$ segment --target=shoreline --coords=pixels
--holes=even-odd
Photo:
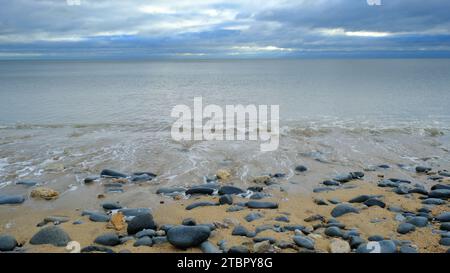
[[[46,217],[64,219],[64,222],[56,223],[73,241],[79,242],[82,249],[89,246],[102,247],[101,251],[128,252],[206,252],[211,251],[264,252],[363,252],[361,245],[367,244],[369,236],[377,236],[386,241],[391,248],[393,242],[396,252],[416,251],[422,253],[448,252],[448,246],[444,246],[448,239],[448,231],[440,230],[445,225],[435,218],[449,212],[448,195],[441,198],[443,205],[422,205],[423,200],[433,192],[433,186],[450,187],[450,181],[445,170],[441,172],[440,180],[428,180],[440,175],[436,172],[418,173],[412,175],[427,181],[427,185],[421,186],[406,180],[394,182],[383,177],[388,175],[389,171],[382,169],[364,172],[364,177],[343,179],[342,175],[330,180],[324,185],[319,183],[312,193],[299,193],[284,189],[284,182],[276,182],[280,178],[263,176],[254,178],[249,187],[262,187],[262,192],[248,192],[243,187],[241,195],[230,194],[233,205],[225,204],[218,205],[224,195],[218,195],[216,190],[222,187],[235,190],[240,188],[233,185],[233,176],[225,171],[218,173],[226,178],[212,181],[193,191],[191,195],[183,193],[166,194],[144,193],[145,183],[140,186],[142,195],[153,195],[151,210],[152,218],[160,231],[158,235],[149,236],[152,246],[134,246],[138,238],[132,234],[127,234],[127,226],[133,218],[125,216],[118,228],[111,219],[121,210],[105,210],[100,207],[92,208],[89,212],[80,208],[68,209],[51,208],[52,200],[38,200],[49,205],[47,209],[36,209],[20,205],[0,205],[0,235],[8,234],[14,237],[22,247],[16,247],[13,252],[70,252],[64,247],[56,247],[48,244],[38,245],[30,244],[31,238],[41,230],[55,224],[51,222],[37,227]],[[186,249],[176,248],[171,242],[167,242],[167,225],[181,225],[186,218],[189,225],[206,226],[210,229],[207,240],[211,243],[209,247],[197,244]],[[399,226],[403,223],[414,222],[416,217],[427,218],[424,227],[418,224],[405,234],[398,233]],[[111,246],[94,243],[97,237],[106,234],[114,234],[118,240],[117,245]],[[354,208],[355,212],[336,217],[331,216],[333,210],[343,204]],[[269,202],[276,204],[278,208],[262,209],[248,208],[250,200],[260,205]],[[98,203],[116,204],[117,194],[103,194],[105,198],[97,199]],[[89,215],[93,212],[109,216],[106,222],[93,222]],[[352,199],[368,195],[373,203],[356,202],[348,203]],[[211,202],[215,205],[199,207],[189,210],[185,207],[200,202]],[[123,178],[101,178],[102,183],[119,183]],[[306,247],[296,242],[301,238],[313,242],[313,247]],[[310,170],[302,170],[295,175],[302,179],[308,178]],[[379,184],[387,181],[398,184],[380,188]],[[230,212],[226,210],[241,204],[238,211]],[[260,195],[254,200],[249,197],[249,193]],[[254,219],[250,222],[245,219],[250,213]],[[213,188],[215,192],[211,195],[208,187]],[[406,193],[398,190],[406,187]],[[96,180],[89,183],[100,183]],[[79,220],[80,224],[73,224]]]

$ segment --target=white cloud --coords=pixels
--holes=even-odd
[[[385,37],[389,36],[394,35],[394,33],[386,32],[363,31],[346,31],[346,30],[342,28],[338,28],[326,29],[322,28],[317,30],[320,34],[327,36],[343,36],[364,37]]]
[[[248,52],[291,52],[296,50],[292,48],[283,48],[275,46],[234,46],[230,49],[234,50]]]

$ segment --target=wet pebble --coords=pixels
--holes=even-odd
[[[248,208],[261,209],[276,209],[278,208],[278,204],[273,202],[264,202],[254,201],[250,201],[246,203],[246,205]]]
[[[359,213],[359,210],[356,208],[346,204],[339,204],[331,211],[331,215],[334,217],[339,217],[346,214],[351,213]]]
[[[211,231],[210,229],[204,226],[175,226],[168,230],[167,235],[167,240],[174,246],[178,248],[184,249],[197,246],[207,240],[210,235]]]
[[[401,234],[405,234],[409,233],[413,231],[415,231],[416,226],[410,223],[402,223],[398,226],[397,231],[397,232]]]
[[[61,228],[57,226],[48,226],[50,227],[45,227],[40,230],[31,238],[30,243],[34,245],[51,244],[59,247],[66,246],[68,242],[72,241],[71,240],[68,234]]]
[[[13,236],[7,235],[0,235],[0,251],[12,251],[18,244],[16,240]]]
[[[156,224],[151,214],[140,214],[142,215],[135,216],[128,224],[127,228],[127,232],[128,234],[133,235],[145,229],[151,229],[156,230],[157,228]]]
[[[300,235],[297,235],[293,237],[293,241],[299,246],[308,249],[313,250],[315,245],[314,240],[308,237]]]
[[[120,244],[121,242],[118,235],[114,233],[108,233],[98,236],[94,241],[94,243],[106,246],[115,246]]]
[[[20,204],[24,202],[25,201],[25,197],[21,195],[0,195],[0,205],[9,204]]]

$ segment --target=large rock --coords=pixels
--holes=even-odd
[[[72,241],[71,240],[69,236],[64,230],[57,226],[51,226],[43,228],[32,237],[30,241],[31,244],[36,245],[49,244],[60,247],[62,246],[66,246],[68,242]]]
[[[120,244],[121,242],[117,234],[113,233],[106,233],[108,234],[104,234],[97,237],[94,242],[97,244],[103,245],[106,246],[115,246]]]
[[[167,234],[167,238],[170,243],[174,246],[178,248],[185,249],[190,247],[194,247],[199,245],[208,239],[211,231],[209,227],[203,226],[175,226],[168,230]]]
[[[127,232],[129,234],[135,234],[145,229],[151,229],[156,230],[157,228],[156,224],[151,214],[147,213],[148,214],[143,214],[136,216],[128,223]]]
[[[7,204],[20,204],[24,202],[25,201],[25,197],[20,195],[0,195],[0,205]]]
[[[12,251],[17,246],[17,242],[15,238],[9,235],[0,235],[0,251]]]
[[[346,204],[339,204],[331,211],[331,215],[334,217],[339,217],[346,214],[351,213],[359,213],[359,211],[358,209]]]

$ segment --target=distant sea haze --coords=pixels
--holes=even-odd
[[[387,59],[383,60],[239,60],[116,62],[23,62],[0,62],[0,125],[33,124],[47,125],[100,124],[118,123],[125,124],[134,124],[158,122],[171,122],[170,113],[173,106],[179,104],[192,104],[194,96],[202,96],[207,104],[225,105],[230,104],[280,105],[280,116],[282,121],[302,121],[306,120],[343,122],[348,121],[390,124],[398,122],[433,123],[446,124],[450,119],[450,60],[443,59]]]

